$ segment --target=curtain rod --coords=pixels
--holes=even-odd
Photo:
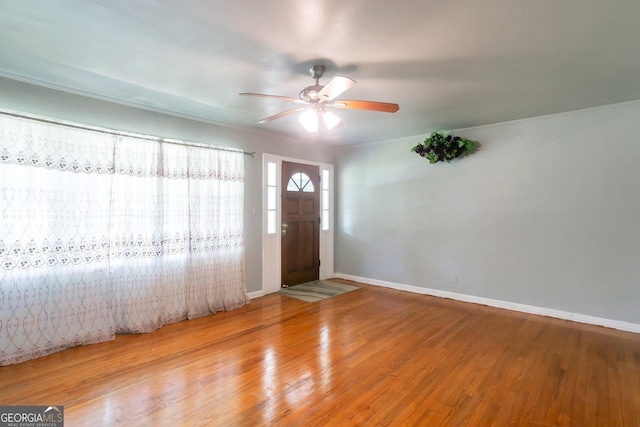
[[[67,127],[77,129],[112,135],[121,136],[125,136],[144,140],[157,141],[174,145],[191,146],[212,149],[221,151],[240,152],[255,158],[255,152],[249,152],[239,149],[220,147],[202,143],[187,142],[171,139],[167,139],[160,137],[148,136],[129,132],[112,130],[103,128],[77,124],[32,116],[24,114],[14,113],[4,111],[0,111],[0,114],[18,118],[32,120],[44,123],[58,125]]]

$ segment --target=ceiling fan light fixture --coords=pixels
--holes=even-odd
[[[305,129],[310,133],[318,133],[318,116],[316,111],[312,109],[308,109],[299,115],[299,120]]]
[[[341,123],[341,119],[332,112],[330,111],[325,111],[322,113],[323,117],[323,121],[327,129],[331,130],[332,129],[336,127]]]
[[[299,116],[299,120],[306,130],[313,134],[318,134],[321,126],[330,130],[343,125],[339,117],[324,108],[331,107],[342,109],[364,110],[394,113],[399,109],[398,104],[374,101],[354,100],[347,100],[337,101],[336,98],[355,85],[356,81],[348,77],[336,75],[325,85],[320,85],[319,80],[324,74],[326,68],[321,65],[314,65],[310,70],[311,75],[315,80],[315,85],[311,85],[304,88],[297,99],[292,97],[257,93],[244,92],[239,95],[271,98],[298,103],[305,104],[309,107],[292,108],[273,115],[259,121],[259,123],[269,123],[279,118],[305,110]]]

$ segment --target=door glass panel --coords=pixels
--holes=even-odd
[[[296,174],[290,178],[287,185],[287,191],[290,191],[295,192],[299,191],[299,185],[296,181],[296,177],[300,174]]]
[[[315,190],[310,178],[304,173],[299,172],[292,175],[289,180],[287,184],[287,191],[298,192],[298,191],[309,192],[314,192]]]

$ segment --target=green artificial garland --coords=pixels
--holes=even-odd
[[[432,132],[423,142],[418,144],[411,149],[411,152],[414,152],[425,158],[429,159],[430,164],[444,161],[449,162],[454,159],[472,152],[476,147],[478,143],[457,136],[449,135],[445,136],[443,131],[438,132]]]

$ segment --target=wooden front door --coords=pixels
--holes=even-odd
[[[319,168],[315,166],[292,163],[282,161],[282,222],[281,226],[282,242],[282,286],[290,286],[319,279],[319,233],[320,211],[320,181]]]

